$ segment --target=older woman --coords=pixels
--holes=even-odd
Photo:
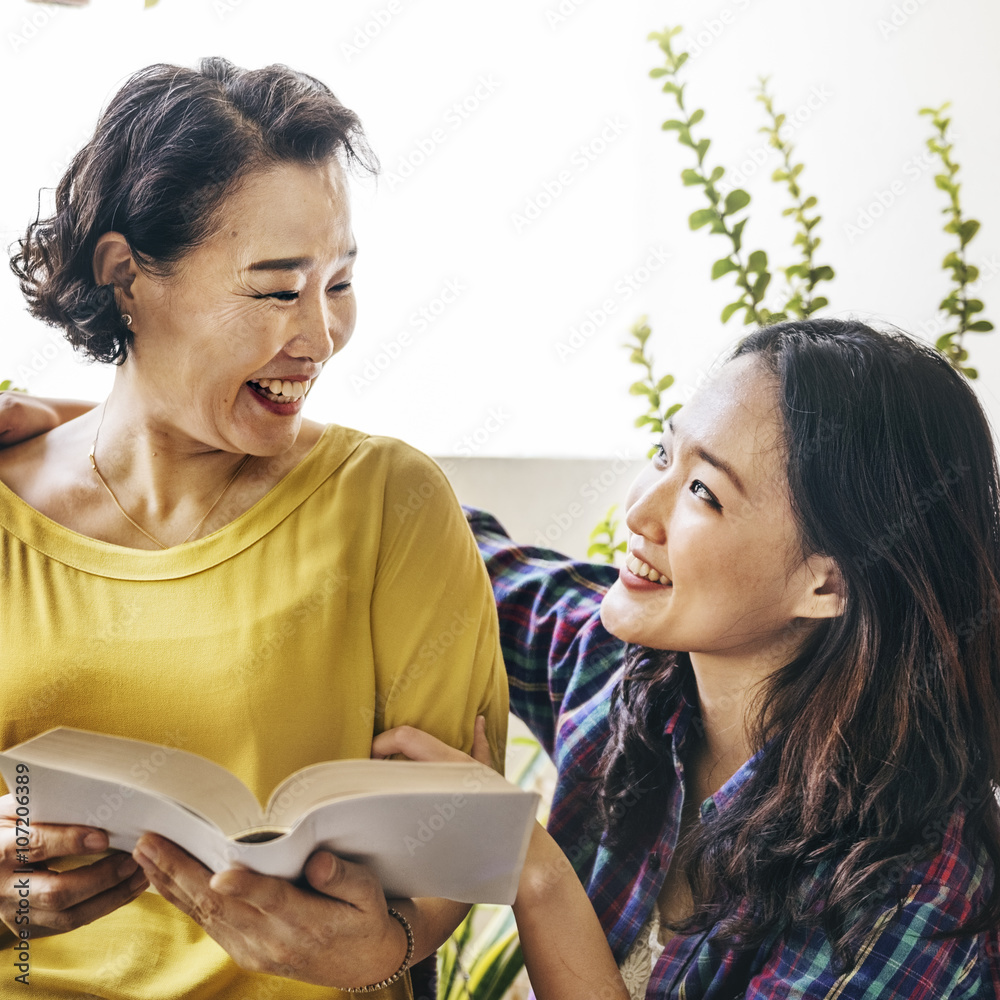
[[[0,736],[4,748],[60,724],[182,747],[227,766],[262,799],[288,773],[320,760],[369,756],[373,735],[398,724],[417,724],[453,747],[471,749],[475,715],[485,712],[494,757],[501,760],[508,699],[489,582],[453,494],[434,462],[397,441],[302,419],[303,399],[355,328],[352,270],[356,258],[344,166],[374,167],[357,120],[322,83],[279,66],[250,72],[210,59],[196,71],[157,64],[138,73],[121,88],[58,186],[55,214],[30,226],[14,263],[33,315],[64,329],[71,343],[91,358],[117,365],[113,390],[103,405],[0,454],[0,673],[4,690]],[[437,900],[399,901],[394,916],[370,874],[320,851],[309,860],[301,886],[237,871],[214,876],[166,841],[145,837],[135,859],[117,852],[70,871],[49,871],[50,859],[106,849],[101,830],[37,825],[30,850],[30,983],[39,999],[95,994],[110,998],[312,998],[391,981],[385,995],[408,996],[406,961],[431,954],[465,909]],[[15,905],[13,827],[1,827],[3,946],[11,947]]]

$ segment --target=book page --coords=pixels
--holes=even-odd
[[[62,727],[48,731],[9,750],[2,757],[65,772],[69,784],[73,775],[87,776],[174,800],[218,827],[229,836],[264,824],[260,805],[247,787],[225,768],[201,756],[177,749],[141,741]]]
[[[352,759],[312,765],[293,773],[274,790],[265,811],[266,824],[278,827],[291,827],[302,816],[321,803],[375,793],[389,795],[402,793],[473,794],[487,790],[497,794],[516,793],[521,791],[490,768],[476,763],[438,763],[386,760]]]

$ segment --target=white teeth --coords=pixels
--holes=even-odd
[[[290,402],[305,395],[311,383],[311,379],[304,382],[274,379],[265,379],[254,382],[263,391],[267,398],[271,398],[275,401]]]
[[[645,578],[654,583],[658,583],[662,586],[671,586],[670,582],[656,570],[630,552],[626,556],[625,562],[630,571],[641,578]]]

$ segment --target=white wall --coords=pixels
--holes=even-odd
[[[947,287],[938,263],[950,244],[940,231],[942,199],[921,159],[928,127],[916,108],[951,98],[966,209],[984,223],[971,257],[984,264],[986,315],[1000,320],[1000,214],[995,175],[1000,145],[995,104],[1000,88],[1000,5],[988,0],[842,0],[834,5],[785,0],[535,0],[486,4],[444,0],[385,0],[164,0],[146,12],[139,0],[93,0],[86,9],[51,8],[22,0],[7,0],[0,14],[0,81],[5,97],[0,233],[9,243],[34,213],[38,186],[54,184],[69,155],[83,141],[103,102],[132,70],[155,60],[192,64],[201,55],[220,53],[246,66],[280,60],[319,76],[362,117],[386,170],[379,184],[358,186],[357,203],[359,327],[349,348],[331,364],[310,400],[311,415],[402,437],[437,455],[582,457],[610,462],[619,453],[641,458],[647,439],[631,427],[638,403],[625,390],[634,376],[620,342],[639,313],[651,314],[657,363],[677,375],[681,401],[709,363],[743,328],[718,321],[732,286],[706,278],[725,243],[687,228],[686,216],[700,205],[695,189],[681,187],[677,174],[690,161],[660,126],[672,103],[646,75],[660,55],[645,33],[678,22],[703,43],[687,69],[689,105],[708,109],[702,132],[713,139],[711,162],[754,167],[747,184],[755,199],[747,238],[789,262],[791,225],[779,217],[771,152],[760,167],[759,109],[750,91],[759,73],[769,73],[781,107],[801,110],[794,140],[807,167],[802,180],[825,214],[819,258],[839,271],[830,293],[834,313],[880,317],[932,335],[937,303]],[[0,280],[0,379],[21,372],[33,392],[99,397],[110,385],[107,371],[77,364],[23,313],[14,278]],[[1000,335],[972,339],[973,359],[984,373],[978,387],[994,421],[1000,413]],[[515,217],[564,170],[572,181],[535,222],[519,228]],[[560,359],[558,348],[605,298],[615,308],[578,350]],[[423,331],[411,321],[451,281],[461,284],[461,296]],[[896,184],[895,202],[860,236],[847,235],[862,209]],[[404,330],[413,336],[398,358],[367,385],[357,379]],[[431,155],[408,177],[400,178],[400,160],[414,159],[437,128]],[[634,292],[624,282],[656,254],[666,258]],[[581,160],[580,146],[598,148],[604,130],[606,150]]]

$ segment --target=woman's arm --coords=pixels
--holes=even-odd
[[[616,567],[576,561],[550,550],[515,544],[492,515],[467,506],[465,512],[490,577],[499,617],[500,636],[510,687],[511,710],[526,723],[550,756],[554,756],[556,721],[560,714],[586,701],[598,691],[621,665],[625,645],[605,630],[600,620],[600,601],[619,575]]]
[[[528,974],[537,1000],[579,1000],[580,996],[595,1000],[630,1000],[593,907],[568,859],[542,826],[535,823],[513,910]],[[373,743],[373,757],[386,757],[399,754],[413,760],[466,761],[470,758],[413,727],[403,727],[380,734]],[[492,764],[485,734],[485,720],[478,719],[472,757],[481,763]]]

